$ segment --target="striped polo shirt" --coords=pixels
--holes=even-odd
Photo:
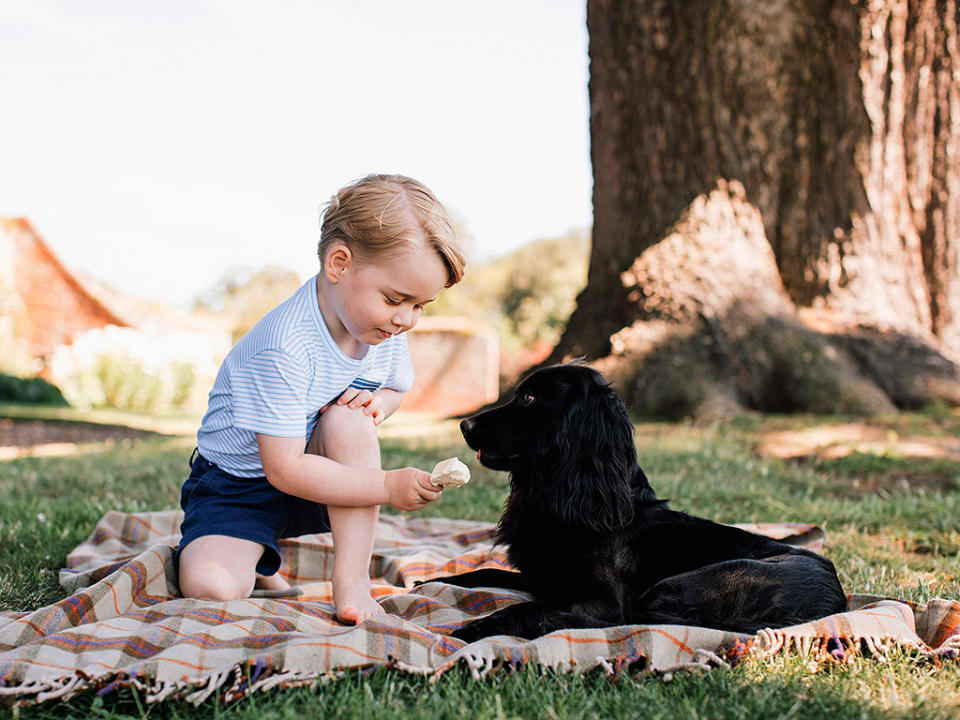
[[[405,335],[396,335],[368,348],[361,360],[350,357],[335,343],[319,309],[316,275],[286,301],[266,314],[230,351],[219,369],[197,437],[198,452],[227,472],[240,477],[259,477],[264,476],[255,434],[309,439],[319,416],[319,410],[349,387],[372,390],[387,387],[404,393],[412,387],[414,376]]]

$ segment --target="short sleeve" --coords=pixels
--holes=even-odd
[[[396,337],[394,350],[389,375],[383,386],[403,393],[409,391],[414,385],[414,372],[410,356],[406,333]]]
[[[285,437],[306,437],[306,399],[310,376],[303,366],[288,354],[277,350],[266,350],[250,358],[233,373],[231,386],[234,426],[262,434]]]

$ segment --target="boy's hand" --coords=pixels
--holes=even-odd
[[[379,408],[383,400],[381,396],[375,394],[368,390],[362,390],[355,388],[347,388],[339,397],[336,401],[336,405],[341,406],[346,406],[351,409],[355,409],[362,408],[363,412],[372,419],[375,425],[379,425],[384,419],[382,410]],[[321,412],[322,415],[330,405],[322,407]]]
[[[442,490],[433,485],[430,474],[415,468],[408,467],[402,469],[386,471],[385,485],[389,500],[389,504],[401,510],[415,511],[423,508],[430,502],[434,501],[440,497]]]

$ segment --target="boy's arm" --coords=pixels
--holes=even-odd
[[[257,433],[258,448],[265,475],[273,486],[285,493],[323,504],[355,507],[388,504],[403,510],[417,510],[440,496],[431,482],[429,473],[413,468],[386,471],[348,466],[325,457],[304,452],[304,439],[295,437],[279,437]]]

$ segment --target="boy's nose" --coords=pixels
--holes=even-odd
[[[409,329],[412,325],[412,311],[398,311],[392,319],[393,324],[403,330]]]

